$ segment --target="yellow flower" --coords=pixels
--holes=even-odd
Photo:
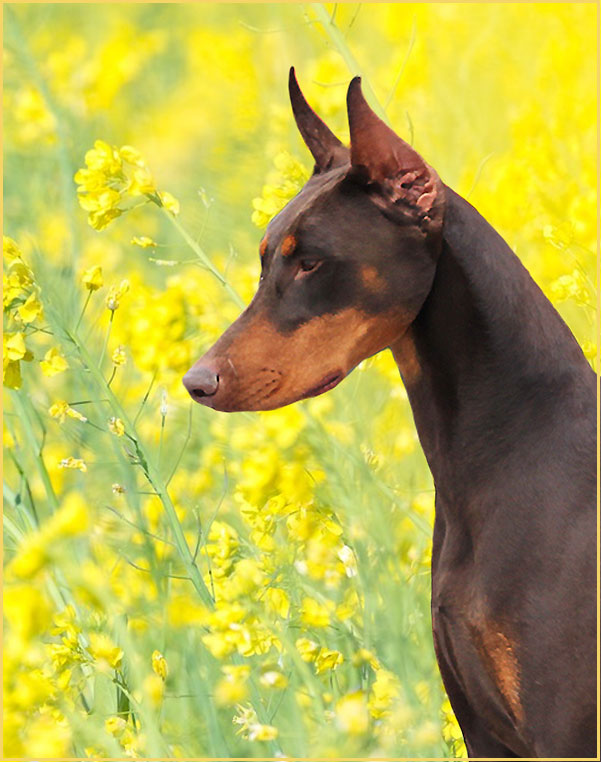
[[[59,347],[52,347],[45,355],[44,360],[40,362],[43,374],[46,376],[51,377],[65,370],[69,367],[67,360],[62,355]]]
[[[296,640],[295,645],[300,654],[302,659],[307,662],[315,661],[320,650],[319,644],[307,638],[300,638]]]
[[[552,301],[557,304],[567,300],[572,299],[582,304],[592,303],[592,299],[585,279],[580,270],[574,269],[571,274],[566,274],[561,276],[551,283],[549,290],[549,294]]]
[[[214,690],[214,696],[216,703],[220,706],[232,706],[238,704],[243,701],[248,697],[248,689],[246,685],[250,674],[250,667],[247,665],[224,665],[221,670],[225,673],[225,677],[220,679],[217,683]]]
[[[430,685],[427,681],[423,680],[417,683],[414,687],[415,692],[418,698],[422,704],[428,704],[430,697]]]
[[[315,668],[316,674],[321,674],[328,670],[334,671],[344,660],[343,654],[336,650],[333,650],[322,647],[319,652],[315,660]]]
[[[7,236],[3,236],[3,256],[6,263],[10,263],[14,260],[20,258],[22,256],[19,248],[15,241],[11,238]]]
[[[76,641],[82,629],[76,624],[77,616],[74,607],[68,604],[65,608],[55,614],[53,618],[53,628],[49,631],[54,635],[64,635],[70,641]]]
[[[58,419],[60,423],[64,422],[66,415],[82,422],[86,422],[87,418],[83,415],[69,406],[67,402],[63,400],[59,400],[50,407],[48,411],[51,417]]]
[[[108,425],[110,432],[119,437],[123,436],[125,433],[125,426],[123,422],[120,418],[116,417],[111,417],[108,422]]]
[[[229,633],[223,632],[219,632],[217,633],[208,633],[202,636],[202,642],[214,658],[218,659],[222,659],[229,655],[236,650],[236,640],[229,635]]]
[[[38,296],[35,292],[32,292],[24,303],[16,310],[19,317],[24,323],[29,324],[42,317],[43,313],[43,308]]]
[[[120,193],[112,188],[103,188],[97,191],[90,192],[85,195],[80,197],[80,206],[87,211],[92,212],[105,212],[113,209],[117,206],[121,199]]]
[[[53,515],[48,522],[42,529],[48,539],[55,539],[59,537],[69,537],[84,533],[89,528],[90,520],[86,504],[80,492],[70,492],[60,507]]]
[[[112,361],[115,366],[121,366],[125,364],[127,360],[127,357],[124,349],[122,346],[118,346],[113,352],[111,358]]]
[[[82,282],[87,289],[92,292],[99,289],[103,286],[102,266],[96,265],[86,270],[85,270],[82,276]]]
[[[105,720],[105,728],[108,733],[113,736],[117,738],[121,737],[126,729],[127,728],[127,724],[125,719],[121,717],[115,716],[111,716]]]
[[[4,309],[10,311],[14,309],[14,301],[21,298],[26,291],[33,285],[33,275],[30,269],[19,259],[15,259],[9,265],[8,272],[3,273],[3,303]]]
[[[358,690],[348,694],[339,699],[335,707],[335,716],[336,724],[342,732],[352,735],[360,735],[366,733],[369,727],[369,717],[366,698],[363,691]]]
[[[288,617],[290,607],[290,603],[288,595],[283,589],[271,587],[266,590],[264,597],[267,606],[271,611],[284,619]]]
[[[131,146],[125,145],[120,148],[119,153],[122,159],[135,166],[140,167],[144,167],[146,163],[139,151]]]
[[[54,716],[48,711],[41,711],[28,726],[25,742],[28,753],[32,754],[34,759],[46,757],[65,758],[69,756],[71,743],[71,729],[64,718]]]
[[[306,626],[321,627],[327,627],[330,621],[329,607],[311,598],[305,597],[302,602],[301,611],[301,620]]]
[[[151,657],[152,668],[155,673],[164,681],[166,681],[168,674],[168,666],[165,658],[158,650],[154,650]]]
[[[122,296],[129,291],[130,285],[128,280],[124,278],[118,286],[112,286],[106,298],[106,305],[109,310],[113,312],[119,308]]]
[[[115,219],[121,215],[124,212],[116,207],[111,209],[99,210],[90,212],[88,216],[88,222],[95,230],[102,231]]]
[[[4,361],[15,361],[24,359],[27,353],[24,337],[22,333],[5,333],[3,336],[3,357]]]
[[[237,707],[238,712],[231,721],[235,724],[240,725],[240,729],[236,732],[251,741],[258,740],[262,741],[273,740],[278,737],[278,730],[273,726],[260,724],[253,706],[244,706],[239,704]]]
[[[10,388],[16,389],[20,388],[22,380],[21,376],[20,361],[31,361],[33,357],[32,353],[26,348],[23,334],[19,333],[4,333],[3,338],[3,383]]]
[[[48,563],[49,557],[47,549],[47,544],[44,537],[38,532],[28,535],[20,544],[17,553],[10,563],[9,568],[11,574],[18,579],[31,579]]]
[[[398,699],[400,695],[400,687],[398,679],[394,674],[384,669],[379,669],[376,673],[376,679],[372,686],[371,692],[368,703],[370,713],[376,720],[390,714],[390,708],[394,701]]]
[[[3,384],[9,388],[18,389],[21,387],[22,381],[20,366],[20,361],[10,361],[3,364]]]
[[[114,174],[120,170],[122,166],[121,158],[117,150],[104,141],[100,140],[96,140],[94,144],[94,148],[89,150],[85,156],[85,161],[88,168],[93,171],[102,171],[109,175]]]
[[[122,649],[115,645],[107,634],[91,632],[89,636],[90,643],[88,647],[89,652],[96,662],[99,669],[104,672],[119,668],[124,654]]]
[[[158,707],[162,700],[164,693],[164,682],[162,678],[155,674],[151,674],[145,678],[142,685],[142,689],[145,695],[149,698],[151,703],[154,707]]]
[[[235,682],[226,677],[217,681],[214,688],[213,694],[216,705],[224,707],[229,706],[233,706],[247,699],[249,694],[248,688],[243,682]]]
[[[255,741],[267,741],[276,739],[278,736],[278,731],[275,726],[256,723],[249,727],[248,740]]]
[[[87,152],[85,158],[87,169],[79,169],[74,178],[79,187],[77,190],[80,206],[88,212],[88,223],[97,230],[102,230],[114,219],[123,212],[117,207],[121,200],[121,192],[125,184],[125,177],[122,170],[122,162],[118,152],[104,141],[96,141],[94,149]]]
[[[149,248],[156,247],[158,244],[152,239],[146,236],[134,236],[131,240],[131,244],[136,245],[142,248]]]
[[[159,191],[157,194],[160,200],[163,207],[174,215],[178,215],[180,211],[180,204],[178,200],[170,193],[165,191]]]
[[[69,456],[60,461],[59,468],[77,469],[83,472],[87,472],[87,466],[83,460]]]
[[[25,644],[33,637],[46,631],[51,614],[50,605],[39,587],[29,584],[20,583],[16,584],[4,585],[4,614],[11,629]]]
[[[298,160],[287,152],[283,152],[276,155],[274,162],[275,169],[271,172],[268,178],[269,182],[263,186],[261,197],[255,198],[252,203],[254,210],[251,221],[258,227],[262,228],[266,227],[271,218],[279,212],[293,196],[295,196],[308,179],[310,174]]]
[[[138,167],[133,171],[131,179],[127,189],[132,196],[137,196],[155,193],[155,183],[150,171],[147,167],[143,166],[142,167]]]
[[[364,648],[360,648],[353,656],[352,661],[353,665],[357,667],[361,666],[365,664],[369,664],[374,670],[378,670],[380,666],[379,662],[376,656],[370,651]]]
[[[284,689],[288,684],[288,680],[283,673],[276,669],[271,668],[267,668],[263,670],[259,679],[260,684],[266,688]]]
[[[447,696],[442,705],[443,723],[442,734],[445,741],[450,745],[452,753],[456,757],[467,758],[467,752],[463,738],[463,735]]]
[[[11,449],[15,447],[15,440],[12,434],[6,426],[6,422],[3,425],[3,444],[5,448]]]

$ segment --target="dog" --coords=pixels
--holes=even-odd
[[[390,347],[409,397],[419,438],[433,476],[436,492],[432,558],[432,621],[435,651],[443,681],[471,757],[595,757],[597,743],[596,664],[596,377],[571,332],[506,243],[467,201],[450,189],[416,151],[375,115],[363,96],[359,76],[350,81],[347,98],[351,148],[345,147],[307,104],[291,68],[288,89],[297,126],[315,161],[314,173],[296,197],[271,221],[260,244],[261,279],[252,303],[182,380],[194,401],[221,411],[268,410],[326,392],[338,384],[361,360]]]

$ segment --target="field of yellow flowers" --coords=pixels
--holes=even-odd
[[[313,164],[296,131],[287,98],[287,70],[293,63],[309,100],[343,140],[348,138],[344,96],[350,77],[359,72],[396,130],[418,148],[446,182],[476,205],[512,246],[563,315],[595,365],[595,4],[445,4],[308,5],[304,4],[4,4],[4,402],[4,759],[55,757],[447,757],[465,751],[437,672],[430,633],[429,570],[433,489],[402,384],[389,352],[364,362],[336,391],[271,413],[227,415],[191,404],[180,377],[250,300],[260,273],[257,249],[264,225],[305,182]]]

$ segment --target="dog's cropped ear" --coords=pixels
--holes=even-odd
[[[305,143],[309,149],[315,160],[315,172],[322,172],[337,166],[345,164],[349,159],[349,151],[310,107],[303,95],[296,79],[294,67],[291,67],[289,75],[289,92],[293,113],[299,130]]]
[[[403,201],[417,212],[428,222],[435,220],[442,221],[442,209],[444,205],[444,188],[437,174],[409,144],[403,140],[374,113],[365,100],[361,88],[361,77],[355,77],[350,84],[347,96],[347,105],[351,142],[350,153],[352,172],[355,177],[369,184],[376,184],[381,196],[380,202],[385,201],[389,204]]]

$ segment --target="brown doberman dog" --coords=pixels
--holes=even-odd
[[[596,646],[596,377],[569,329],[501,237],[470,204],[442,183],[435,171],[369,109],[357,77],[351,81],[347,99],[351,146],[346,149],[306,103],[291,69],[290,96],[297,125],[315,160],[314,174],[299,193],[271,222],[260,245],[262,272],[257,294],[245,311],[183,379],[194,400],[220,411],[269,410],[333,389],[361,360],[390,347],[409,395],[418,435],[434,478],[436,502],[432,560],[432,617],[435,649],[443,680],[471,757],[593,757],[597,753]]]

